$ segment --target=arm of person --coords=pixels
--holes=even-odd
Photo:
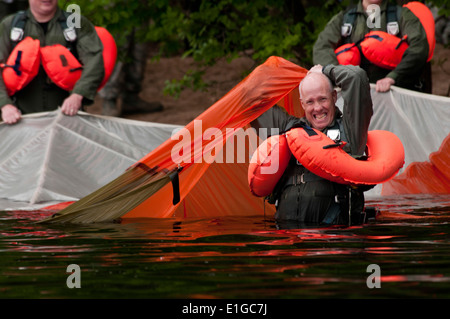
[[[409,46],[403,55],[402,59],[395,69],[388,73],[385,79],[381,79],[380,85],[376,83],[377,91],[384,89],[385,91],[389,90],[390,85],[404,81],[408,82],[412,79],[416,79],[420,77],[422,71],[427,61],[429,50],[427,37],[424,29],[419,19],[407,8],[403,8],[400,22],[402,33],[407,35],[407,39]]]
[[[103,46],[92,23],[89,22],[85,17],[81,17],[81,28],[77,32],[77,50],[78,56],[83,66],[83,70],[80,78],[76,83],[68,102],[73,102],[72,105],[78,100],[78,95],[83,97],[83,101],[90,103],[94,100],[97,90],[103,79],[105,71],[104,69],[103,54]],[[71,95],[78,94],[75,96]]]
[[[13,105],[13,101],[9,96],[5,85],[2,76],[0,76],[0,99],[1,115],[2,119],[5,123],[12,124],[16,123],[20,120],[21,116],[21,112],[17,107]],[[9,37],[9,33],[12,17],[3,19],[0,25],[0,63],[6,63],[7,60],[11,51],[11,46]],[[0,74],[2,73],[0,69]]]
[[[274,106],[262,114],[256,119],[249,124],[256,129],[258,135],[262,138],[266,138],[272,135],[277,135],[284,132],[289,122],[293,119],[297,119],[293,116],[289,115],[285,109],[275,104]]]
[[[343,120],[345,133],[349,142],[350,154],[356,157],[363,155],[366,147],[368,129],[373,112],[369,80],[365,71],[357,66],[345,65],[328,65],[323,68],[323,73],[329,77],[335,85],[341,88],[341,95],[344,101],[343,112]]]
[[[18,122],[21,118],[21,113],[19,109],[15,106],[11,104],[7,104],[2,107],[1,108],[1,113],[2,121],[3,121],[8,124],[14,124]]]
[[[80,110],[82,106],[83,96],[79,94],[75,93],[72,93],[71,95],[64,100],[62,106],[61,105],[61,110],[65,115],[72,116],[76,115],[79,110]]]
[[[341,28],[343,21],[343,12],[340,12],[331,19],[319,35],[313,47],[313,60],[314,64],[327,65],[331,64],[336,65],[339,63],[336,57],[335,50],[339,45],[341,41]]]

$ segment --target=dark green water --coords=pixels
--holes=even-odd
[[[153,219],[134,221],[125,221],[120,224],[100,224],[85,226],[32,224],[44,216],[38,212],[0,212],[0,298],[227,298],[283,298],[450,298],[450,196],[414,196],[390,197],[367,201],[368,205],[378,207],[386,217],[363,226],[280,230],[271,217],[198,219]],[[373,263],[379,266],[380,288],[368,288],[367,279],[373,273],[366,268]],[[79,288],[69,288],[66,281],[72,273],[66,270],[70,264],[79,265]],[[400,213],[409,214],[419,218],[394,218]]]

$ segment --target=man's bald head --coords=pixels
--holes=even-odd
[[[327,85],[329,89],[330,92],[332,92],[334,88],[334,87],[331,81],[327,76],[322,73],[316,72],[309,72],[300,83],[299,87],[300,99],[302,99],[302,89],[305,85],[305,88],[310,86],[311,84],[315,84],[319,83],[322,85]]]
[[[321,72],[313,71],[315,72],[310,71],[301,82],[299,86],[300,97],[300,101],[305,113],[305,117],[312,127],[322,131],[329,125],[332,123],[336,112],[336,108],[335,104],[337,100],[337,94],[330,79]]]

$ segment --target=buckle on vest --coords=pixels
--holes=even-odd
[[[294,179],[294,183],[295,185],[304,184],[305,182],[304,177],[304,173],[300,174],[302,175],[297,175],[293,177]]]
[[[348,23],[344,23],[341,27],[341,36],[343,37],[347,37],[351,35],[352,29],[353,28],[352,24]]]
[[[390,34],[395,36],[396,35],[399,33],[399,26],[397,22],[395,21],[393,22],[391,22],[387,23],[387,32]]]
[[[10,34],[10,39],[15,42],[22,40],[24,34],[24,30],[20,28],[16,27],[13,27]]]
[[[63,33],[66,40],[66,41],[70,42],[74,42],[75,41],[77,37],[76,32],[73,26],[68,28],[64,29]]]

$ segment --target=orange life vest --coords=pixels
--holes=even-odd
[[[271,194],[287,167],[292,154],[289,149],[285,135],[273,135],[265,140],[257,149],[252,156],[248,169],[248,181],[251,192],[256,196],[263,197]]]
[[[105,73],[104,78],[98,89],[99,91],[105,85],[112,73],[114,69],[117,57],[117,49],[115,41],[113,37],[109,32],[109,31],[102,27],[95,26],[96,31],[103,45],[103,57]]]
[[[292,153],[299,162],[307,169],[313,173],[321,177],[340,184],[361,184],[372,185],[385,182],[395,176],[404,163],[404,150],[403,145],[399,138],[394,134],[388,131],[377,130],[368,132],[367,147],[368,160],[357,160],[348,154],[340,147],[329,147],[337,145],[331,139],[321,132],[315,129],[316,135],[309,135],[303,128],[294,128],[286,133],[287,142]]]
[[[371,63],[383,68],[393,70],[401,61],[404,53],[408,47],[406,41],[407,37],[406,35],[401,39],[395,36],[382,31],[371,31],[366,35],[364,39],[360,44],[362,53]]]
[[[2,75],[9,96],[13,95],[18,91],[22,89],[38,74],[40,62],[40,44],[39,40],[35,40],[30,37],[27,37],[14,48],[6,62],[6,64],[1,64],[0,66],[3,70]]]
[[[27,37],[16,45],[9,57],[6,64],[0,65],[3,69],[2,76],[9,96],[13,95],[18,91],[24,88],[37,74],[39,70],[39,66],[41,61],[45,71],[51,80],[58,86],[67,91],[71,91],[81,76],[82,70],[82,65],[65,46],[58,44],[42,47],[39,40],[34,40],[30,37]],[[117,55],[117,50],[114,38],[106,29],[99,27],[95,27],[103,46],[103,57],[105,73],[98,90],[102,88],[109,78],[114,68]]]
[[[419,18],[424,29],[426,33],[429,46],[429,51],[428,62],[432,59],[434,52],[436,42],[435,33],[435,21],[432,13],[428,7],[424,4],[415,0],[404,5],[406,7],[415,15]]]
[[[72,90],[74,86],[81,76],[82,66],[78,60],[73,55],[68,48],[60,44],[53,45],[47,46],[41,48],[41,60],[45,71],[53,83],[65,90],[70,91]]]
[[[248,181],[250,189],[253,195],[261,197],[271,194],[286,169],[292,154],[307,170],[321,177],[336,183],[350,185],[373,185],[385,182],[394,177],[402,167],[404,163],[404,149],[401,141],[396,135],[388,131],[377,130],[368,132],[367,147],[368,160],[357,160],[345,152],[340,146],[320,131],[313,129],[316,134],[311,134],[302,128],[295,128],[288,131],[285,135],[271,136],[260,145],[253,155],[248,168]]]
[[[341,46],[335,50],[335,53],[338,60],[339,64],[344,65],[352,65],[359,66],[361,62],[361,56],[360,52],[358,48],[355,44],[351,43],[348,43]]]

